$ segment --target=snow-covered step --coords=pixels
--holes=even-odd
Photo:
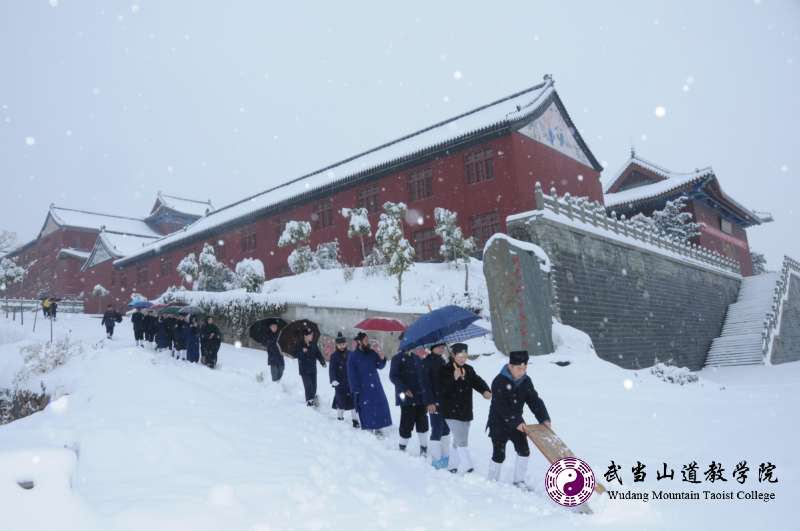
[[[720,336],[712,341],[706,360],[706,366],[724,366],[760,364],[764,363],[762,347],[762,334],[766,317],[771,308],[775,286],[778,279],[778,273],[768,273],[743,279],[736,301],[729,305]]]

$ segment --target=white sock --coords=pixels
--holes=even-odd
[[[447,436],[443,436],[441,439],[441,453],[442,457],[448,457],[450,454],[450,437],[448,434]]]
[[[405,448],[407,447],[410,440],[410,438],[406,438],[400,437],[399,441],[400,447],[401,445],[404,449]]]
[[[458,470],[459,462],[459,452],[455,451],[448,456],[448,469],[452,471]]]
[[[473,465],[468,447],[458,447],[454,449],[459,455],[461,470],[464,473],[473,468]]]
[[[354,420],[358,421],[359,419],[357,411],[354,408],[351,412],[352,421],[353,420]]]
[[[529,458],[528,456],[523,457],[518,455],[516,459],[515,467],[514,472],[514,483],[524,482],[526,477]]]
[[[502,464],[494,462],[495,461],[490,460],[487,476],[487,479],[494,481],[499,481]]]
[[[337,409],[337,419],[342,420],[344,416],[343,413],[343,409]]]
[[[428,434],[427,432],[421,433],[417,433],[419,439],[420,447],[426,447],[427,449],[428,443]]]
[[[430,441],[429,446],[429,454],[431,457],[433,462],[438,461],[442,457],[441,446],[441,441]]]

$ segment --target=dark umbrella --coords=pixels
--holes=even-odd
[[[278,325],[278,331],[282,330],[287,324],[287,322],[281,318],[277,317],[270,317],[254,322],[249,328],[249,334],[250,338],[259,343],[264,344],[266,343],[266,336],[270,325],[274,323]]]
[[[279,346],[282,352],[292,357],[299,347],[303,340],[302,332],[304,328],[311,328],[314,333],[313,338],[313,342],[317,342],[320,337],[320,332],[316,323],[306,320],[298,320],[289,324],[281,330],[278,340]]]
[[[480,318],[475,313],[455,305],[449,305],[433,311],[420,317],[405,330],[399,347],[401,351],[408,351],[418,346],[440,341],[446,336],[465,328]]]
[[[368,318],[353,326],[354,328],[366,331],[391,332],[403,332],[407,327],[400,321],[396,319],[386,318]]]
[[[448,343],[453,343],[466,341],[477,337],[481,337],[489,334],[489,330],[483,328],[474,324],[470,324],[465,328],[447,335],[442,338],[442,340]]]
[[[166,315],[173,315],[177,316],[181,314],[180,313],[181,307],[177,306],[169,305],[162,308],[158,311],[159,314]]]
[[[143,300],[138,300],[128,304],[129,309],[130,308],[139,309],[143,309],[152,307],[153,305],[151,302]]]
[[[189,315],[189,314],[193,315],[202,314],[204,313],[202,309],[196,306],[184,306],[179,309],[179,314],[185,315]]]

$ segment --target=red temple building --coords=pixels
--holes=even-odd
[[[640,213],[650,216],[654,211],[663,209],[666,202],[685,195],[688,199],[685,211],[691,213],[694,221],[700,224],[700,233],[692,242],[738,261],[742,275],[748,276],[754,274],[746,229],[772,220],[771,215],[750,210],[724,192],[712,168],[708,167],[687,173],[675,173],[640,158],[632,151],[631,156],[618,173],[605,181],[605,204],[607,211],[618,216],[625,215],[628,219]]]

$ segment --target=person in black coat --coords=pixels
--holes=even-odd
[[[526,403],[536,417],[537,421],[550,427],[550,418],[543,400],[539,396],[526,372],[529,356],[527,351],[512,351],[509,355],[509,362],[494,379],[491,387],[492,399],[487,424],[493,447],[493,453],[488,475],[489,480],[499,480],[502,463],[505,459],[505,449],[509,440],[513,443],[517,456],[514,472],[514,485],[524,487],[528,461],[530,454],[523,415],[523,409]]]
[[[136,308],[131,316],[131,321],[133,328],[136,346],[144,347],[143,341],[145,328],[144,315],[139,308]]]
[[[429,437],[432,450],[432,457],[441,464],[452,459],[449,453],[450,439],[450,431],[440,411],[439,404],[440,373],[446,362],[443,356],[447,343],[439,342],[430,346],[430,353],[423,361],[423,369],[422,380],[424,400],[430,419],[431,432]]]
[[[178,359],[186,360],[188,324],[184,318],[182,316],[173,318],[173,343],[175,352],[174,356]]]
[[[170,321],[162,315],[158,315],[156,322],[156,351],[160,351],[163,349],[171,348],[170,343],[170,334],[169,329],[171,325]]]
[[[110,303],[107,308],[102,317],[101,324],[105,326],[106,331],[108,339],[112,339],[113,334],[116,323],[118,317],[118,313],[113,309]]]
[[[316,394],[317,384],[317,369],[316,365],[318,361],[322,367],[326,367],[326,362],[317,344],[313,340],[313,330],[307,327],[303,332],[303,340],[299,346],[295,356],[298,361],[298,369],[304,386],[306,402],[308,406],[317,406],[319,402]]]
[[[344,421],[344,411],[351,411],[352,422],[353,428],[360,428],[357,411],[355,409],[352,393],[350,389],[347,371],[347,365],[348,357],[350,353],[347,348],[347,341],[340,331],[335,340],[335,349],[331,356],[329,367],[329,377],[331,385],[335,391],[332,407],[337,410],[337,417],[339,421]]]
[[[268,356],[267,359],[272,381],[277,382],[281,380],[285,367],[285,361],[278,344],[278,324],[274,322],[269,325],[265,338],[265,344]]]
[[[145,340],[149,343],[153,343],[157,332],[158,327],[156,318],[150,310],[144,312],[144,334]]]
[[[452,357],[446,365],[441,369],[439,390],[440,410],[451,432],[453,441],[453,455],[459,455],[452,463],[440,463],[447,466],[452,473],[458,472],[458,465],[464,473],[471,473],[474,469],[468,447],[468,437],[470,424],[473,419],[473,391],[480,393],[487,400],[491,398],[491,393],[487,384],[475,371],[473,367],[467,364],[468,345],[462,343],[456,343],[451,346]],[[434,463],[434,467],[442,468]]]
[[[401,408],[401,416],[399,426],[399,450],[405,451],[411,436],[412,431],[415,427],[419,440],[421,457],[427,455],[429,425],[422,381],[424,371],[422,359],[416,353],[410,352],[397,353],[391,360],[389,377],[395,388],[395,404]]]
[[[217,357],[222,339],[222,335],[218,327],[213,323],[213,317],[208,316],[201,330],[201,363],[214,370],[217,361]]]

